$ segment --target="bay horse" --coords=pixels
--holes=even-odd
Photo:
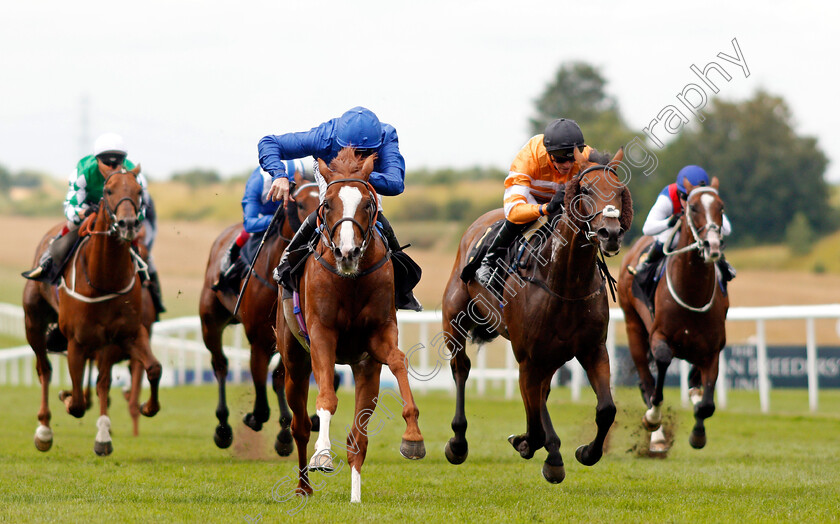
[[[714,176],[709,186],[692,186],[686,181],[687,198],[684,204],[685,212],[674,231],[679,231],[679,239],[675,248],[666,244],[664,250],[666,257],[664,278],[660,278],[655,294],[654,315],[632,291],[633,277],[627,268],[636,265],[640,256],[653,239],[645,236],[638,240],[622,262],[619,280],[619,302],[624,314],[630,352],[640,377],[642,397],[648,409],[643,417],[643,426],[654,433],[651,438],[651,452],[668,451],[661,425],[661,408],[666,371],[674,357],[689,361],[694,366],[690,375],[695,423],[689,439],[690,445],[698,450],[706,445],[704,420],[714,414],[714,391],[718,375],[719,355],[726,342],[725,323],[730,298],[721,290],[715,264],[723,255],[721,231],[724,204],[719,194],[719,180]],[[651,372],[651,360],[656,363],[657,375],[655,381]]]
[[[361,502],[361,470],[368,447],[367,425],[377,406],[382,363],[387,364],[398,382],[406,427],[399,451],[407,459],[422,459],[425,455],[425,447],[418,423],[419,412],[409,386],[404,353],[398,347],[398,334],[394,290],[394,271],[387,246],[375,229],[378,207],[377,196],[369,181],[376,155],[364,159],[351,148],[343,148],[329,166],[319,158],[319,169],[327,184],[325,198],[318,211],[322,232],[316,251],[306,262],[300,281],[299,307],[308,329],[310,343],[308,352],[292,332],[292,324],[297,330],[297,322],[284,316],[285,305],[277,311],[277,344],[285,369],[285,388],[293,415],[292,432],[298,449],[299,481],[297,493],[309,495],[313,491],[308,476],[308,470],[334,471],[330,437],[330,422],[337,409],[337,399],[333,386],[335,363],[350,364],[356,384],[354,424],[347,437],[348,462],[351,469],[351,502]],[[307,446],[312,425],[306,411],[310,377],[313,373],[319,390],[316,401],[316,412],[320,418],[320,432],[311,461],[307,463]]]
[[[123,170],[111,174],[104,182],[103,197],[96,212],[88,217],[81,227],[80,242],[71,259],[62,271],[60,283],[57,289],[46,283],[27,281],[23,295],[26,337],[36,356],[36,365],[42,390],[41,405],[38,415],[40,424],[35,434],[35,446],[43,452],[52,446],[53,435],[50,425],[51,414],[48,403],[48,392],[52,371],[47,355],[47,331],[50,323],[57,320],[58,328],[67,343],[67,361],[73,389],[60,395],[68,413],[79,419],[85,414],[86,404],[83,388],[85,363],[95,359],[99,365],[97,388],[100,410],[94,447],[96,455],[109,455],[113,450],[108,413],[108,395],[111,379],[111,365],[127,356],[145,371],[151,386],[150,400],[139,407],[139,413],[153,417],[159,410],[158,388],[162,367],[150,351],[148,327],[144,324],[144,310],[139,258],[130,248],[142,225],[137,216],[141,207],[141,187],[136,178],[140,171],[140,165],[129,171]],[[56,229],[42,239],[37,253],[44,251]]]
[[[244,416],[244,423],[254,431],[260,431],[270,415],[266,391],[269,362],[275,350],[274,326],[278,288],[272,277],[272,271],[277,265],[285,248],[301,223],[318,205],[318,186],[296,174],[297,187],[279,231],[272,232],[267,239],[254,265],[254,273],[244,293],[237,316],[233,314],[238,295],[227,289],[214,290],[213,285],[219,277],[220,265],[228,247],[242,229],[242,222],[226,228],[213,243],[207,264],[200,298],[199,311],[204,344],[210,352],[212,365],[218,385],[218,399],[216,414],[219,423],[215,429],[214,441],[219,448],[228,448],[233,442],[233,431],[228,421],[229,413],[226,400],[226,380],[228,373],[228,360],[223,351],[221,334],[228,325],[242,323],[251,348],[250,367],[255,390],[254,410]],[[275,442],[275,450],[281,456],[289,456],[294,449],[290,430],[291,418],[283,390],[282,365],[278,365],[272,377],[273,386],[279,401],[281,430]]]
[[[522,458],[529,459],[543,446],[549,452],[542,469],[543,478],[552,483],[560,483],[566,476],[560,449],[560,440],[553,427],[546,405],[553,374],[565,363],[575,357],[584,368],[597,398],[596,418],[597,434],[592,442],[577,449],[575,456],[580,463],[591,466],[600,460],[606,435],[615,417],[616,409],[611,396],[609,359],[605,344],[609,311],[605,282],[596,262],[600,252],[608,256],[616,255],[632,220],[632,202],[629,190],[619,181],[615,169],[624,156],[621,149],[613,158],[593,151],[589,161],[575,148],[575,158],[582,171],[567,182],[563,213],[550,217],[550,237],[532,250],[535,266],[530,276],[507,272],[501,302],[473,280],[466,284],[461,278],[462,270],[469,261],[472,248],[494,223],[505,217],[502,209],[491,211],[476,220],[463,235],[453,269],[444,292],[442,307],[443,339],[450,356],[450,365],[456,385],[456,409],[452,424],[454,435],[445,446],[446,459],[453,464],[462,464],[468,456],[468,444],[466,439],[465,388],[471,365],[465,350],[465,339],[470,334],[474,341],[489,341],[500,334],[509,340],[519,367],[519,385],[526,412],[527,428],[525,433],[508,439]]]

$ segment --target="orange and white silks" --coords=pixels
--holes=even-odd
[[[522,224],[532,222],[540,217],[540,206],[548,202],[556,192],[560,185],[565,183],[580,171],[580,167],[576,161],[568,175],[561,175],[553,165],[543,143],[543,133],[531,138],[522,148],[513,161],[508,175],[505,180],[504,207],[505,217],[510,221],[516,224]],[[583,153],[584,158],[588,159],[591,148],[585,146]]]

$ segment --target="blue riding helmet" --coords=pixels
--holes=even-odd
[[[680,170],[677,176],[676,182],[678,190],[683,194],[687,193],[685,185],[685,181],[687,181],[693,186],[707,186],[711,183],[709,177],[706,171],[701,167],[694,165],[688,165]]]
[[[346,147],[350,146],[359,149],[377,149],[382,143],[382,126],[377,116],[370,110],[360,106],[357,106],[346,112],[340,117],[336,127],[336,139],[338,144],[342,147]]]

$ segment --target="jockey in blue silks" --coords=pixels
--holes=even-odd
[[[262,235],[267,229],[272,218],[281,202],[271,200],[269,193],[272,181],[272,176],[258,167],[251,174],[248,179],[242,200],[243,216],[243,227],[239,234],[231,244],[221,262],[219,280],[213,287],[218,290],[223,284],[231,289],[238,289],[238,280],[240,273],[234,269],[234,264],[239,256],[241,249],[253,234]],[[300,159],[282,161],[285,171],[293,179],[296,174],[305,174],[306,170],[304,160]]]
[[[386,123],[381,123],[376,115],[368,109],[358,106],[346,112],[341,116],[324,122],[308,131],[265,136],[258,143],[260,166],[274,179],[268,193],[274,201],[288,200],[293,179],[286,170],[282,160],[312,156],[329,164],[343,147],[352,147],[364,158],[375,153],[376,157],[369,182],[380,196],[395,196],[404,192],[405,162],[400,152],[396,128]],[[318,216],[313,211],[302,224],[289,245],[280,266],[287,262],[292,268],[296,267],[308,252],[307,246],[315,236]],[[390,224],[379,207],[378,220],[389,248],[394,253],[401,252],[400,245]],[[409,289],[401,299],[398,295],[398,307],[421,311],[422,307]],[[316,169],[315,178],[319,185],[321,202],[323,201],[327,184]]]
[[[710,185],[710,179],[706,171],[701,167],[694,165],[687,165],[680,170],[675,182],[665,187],[659,194],[647,217],[642,229],[644,235],[651,236],[655,239],[649,251],[640,258],[640,262],[631,272],[635,274],[640,272],[651,266],[655,266],[664,255],[663,250],[664,243],[668,241],[672,228],[676,225],[683,213],[687,196],[685,182],[690,183],[693,187]],[[719,264],[724,280],[731,280],[735,275],[734,269],[721,257]],[[731,224],[725,212],[722,217],[721,232],[722,237],[729,235],[731,231]],[[678,232],[674,237],[675,244],[679,237]]]

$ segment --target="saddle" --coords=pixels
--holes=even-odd
[[[513,241],[499,260],[512,270],[521,269],[527,269],[533,262],[533,253],[537,252],[542,243],[550,234],[547,217],[542,217],[532,223],[520,234]],[[488,227],[471,249],[468,257],[468,261],[462,270],[460,277],[463,282],[468,283],[474,279],[475,274],[488,250],[491,243],[491,239],[495,238],[506,219],[501,219]],[[535,246],[531,249],[526,248],[531,244]]]

